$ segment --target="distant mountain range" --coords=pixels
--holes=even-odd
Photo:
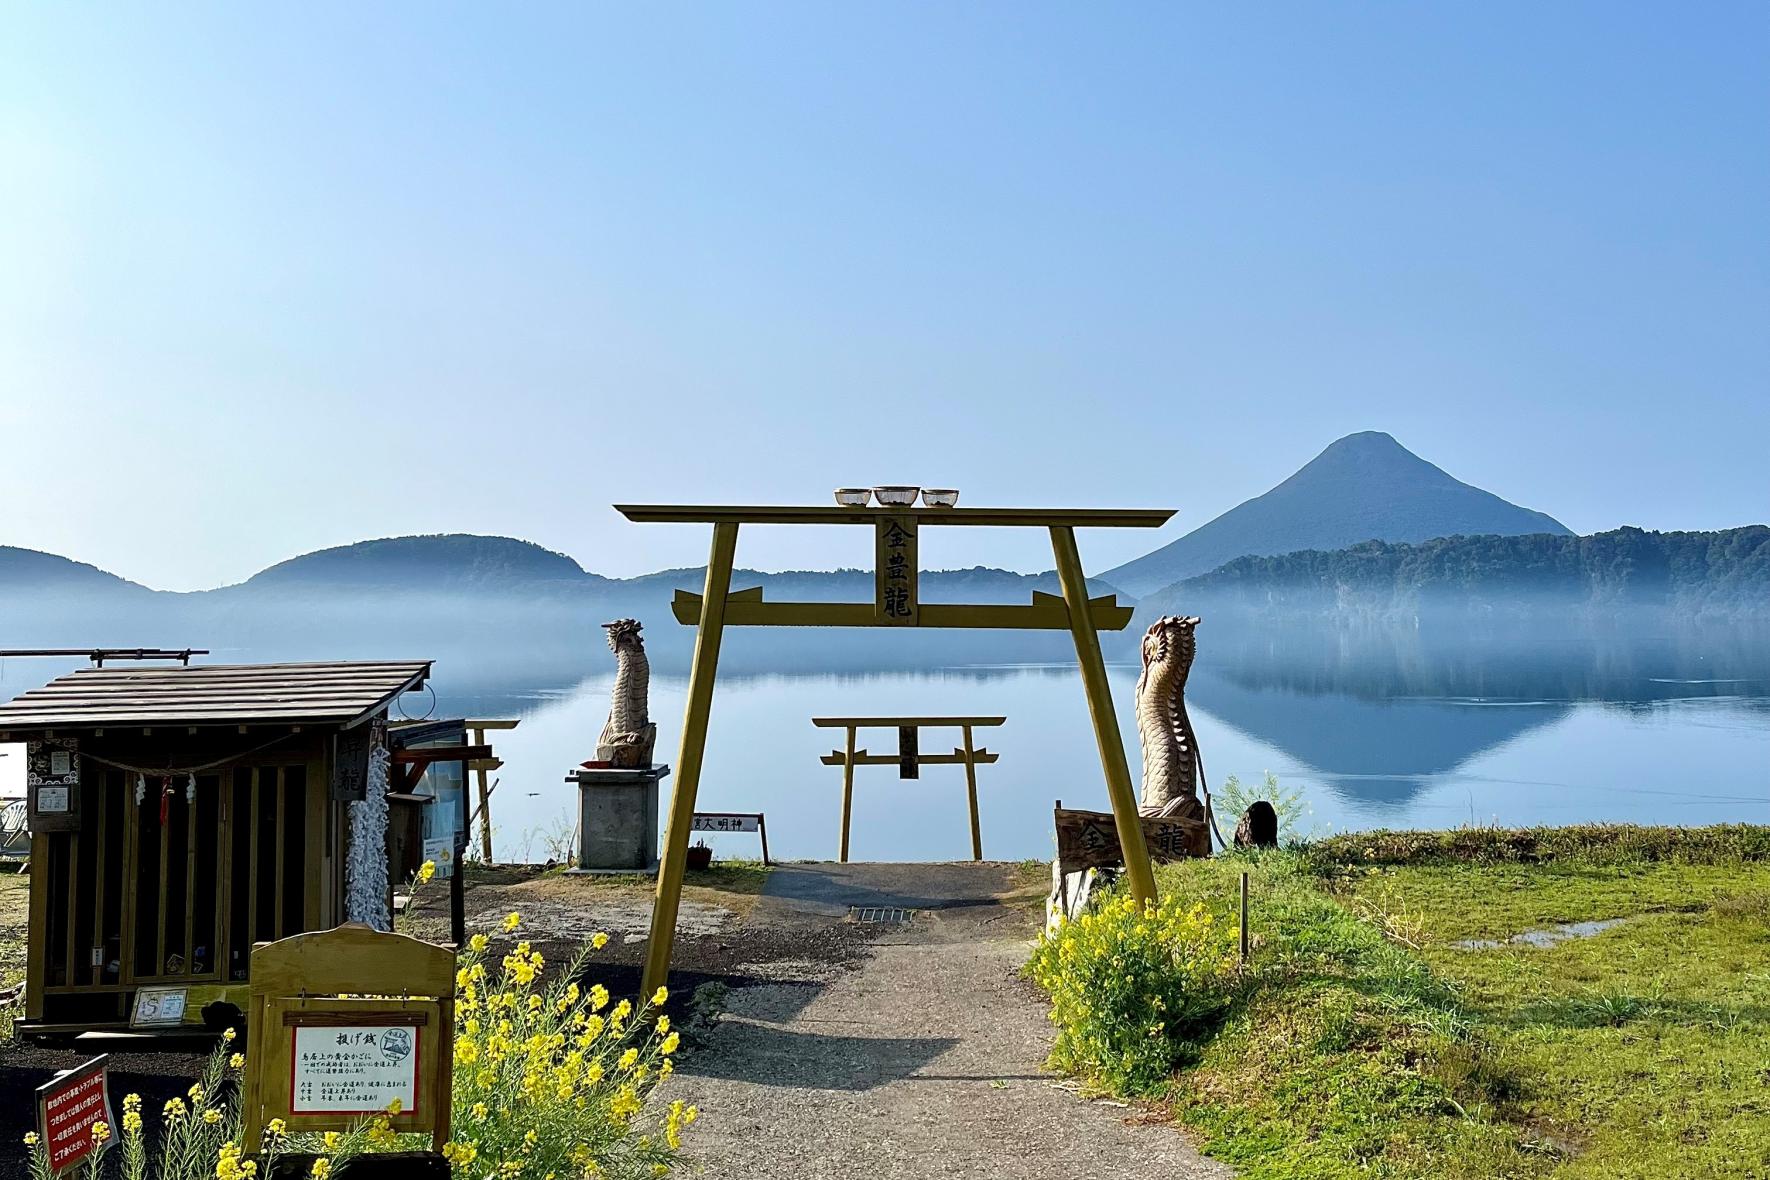
[[[1480,616],[1580,614],[1642,620],[1756,617],[1770,615],[1770,527],[1760,525],[1706,532],[1652,532],[1630,527],[1584,537],[1551,535],[1449,537],[1409,545],[1372,541],[1333,551],[1308,550],[1275,556],[1245,556],[1152,595],[1140,602],[1139,614],[1186,613],[1410,620],[1433,615]]]
[[[1465,484],[1407,450],[1386,432],[1361,432],[1341,438],[1275,488],[1233,508],[1166,546],[1102,574],[1102,579],[1140,597],[1248,555],[1265,556],[1308,550],[1333,550],[1367,541],[1414,542],[1457,535],[1573,534],[1549,515],[1517,506],[1489,492]]]
[[[1164,547],[1093,580],[1091,592],[1138,595],[1141,617],[1162,610],[1406,617],[1422,609],[1488,609],[1503,600],[1567,608],[1649,604],[1679,611],[1770,614],[1770,556],[1763,527],[1715,533],[1644,533],[1633,528],[1581,539],[1555,520],[1458,481],[1381,433],[1367,432],[1342,438],[1284,482]],[[554,649],[600,639],[593,623],[627,614],[644,620],[661,646],[686,645],[691,631],[676,625],[669,609],[674,590],[702,588],[704,570],[684,567],[626,579],[589,572],[570,556],[513,538],[452,534],[376,539],[309,553],[278,563],[235,585],[188,593],[156,591],[64,556],[0,546],[0,645],[211,645],[256,650],[426,650],[451,643]],[[854,636],[852,654],[890,649],[891,659],[911,663],[919,659],[1067,658],[1067,635],[1020,633],[956,637],[950,633],[901,636],[873,646]],[[1055,576],[979,568],[923,572],[921,594],[929,602],[1026,603],[1034,590],[1057,592]],[[871,570],[735,572],[734,589],[761,586],[771,600],[867,601],[873,592]],[[772,632],[756,645],[757,659],[788,657],[811,665],[833,651],[826,632]]]

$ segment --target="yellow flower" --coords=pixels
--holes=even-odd
[[[388,1115],[398,1115],[401,1111],[403,1107],[403,1103],[401,1099],[396,1097],[390,1103],[387,1108]]]
[[[230,1043],[236,1039],[237,1035],[237,1030],[231,1027],[225,1029],[222,1035],[223,1041]]]
[[[417,872],[418,883],[428,883],[434,878],[436,871],[436,863],[430,859],[422,863]]]
[[[631,1070],[637,1062],[639,1054],[637,1048],[628,1048],[622,1055],[619,1061],[619,1067],[623,1070]]]
[[[592,1011],[598,1011],[609,1003],[610,995],[606,988],[601,983],[592,986],[589,996]]]
[[[138,1109],[130,1109],[126,1107],[123,1117],[123,1126],[126,1133],[133,1134],[139,1134],[143,1126],[143,1119]]]
[[[221,1120],[221,1112],[214,1108],[209,1108],[204,1111],[202,1118],[205,1124],[213,1126]]]
[[[662,1053],[667,1054],[672,1054],[677,1051],[680,1039],[680,1034],[671,1032],[663,1041],[660,1047]]]
[[[600,950],[609,942],[609,935],[604,932],[598,932],[593,934],[590,940],[593,949]]]
[[[487,1103],[482,1102],[477,1102],[472,1106],[471,1111],[472,1117],[476,1120],[482,1121],[487,1117],[488,1111]]]
[[[486,935],[482,933],[473,935],[469,941],[469,949],[474,952],[479,953],[484,952],[489,944],[489,940]]]
[[[322,1140],[323,1149],[328,1152],[335,1152],[340,1144],[341,1136],[339,1132],[335,1131],[328,1131],[324,1133]]]
[[[244,1068],[245,1062],[245,1056],[241,1053],[235,1053],[230,1056],[228,1063],[229,1067],[235,1070],[240,1070]]]
[[[331,1165],[328,1159],[321,1157],[314,1160],[310,1170],[310,1176],[317,1180],[326,1180],[331,1174]]]
[[[653,1006],[660,1006],[667,1002],[669,994],[667,987],[660,985],[653,994],[650,1001]]]
[[[91,1124],[90,1133],[95,1144],[103,1144],[112,1136],[108,1124],[102,1121]]]
[[[657,1018],[656,1025],[657,1032],[661,1035],[669,1033],[671,1021],[667,1015],[661,1015]]]
[[[125,1110],[130,1110],[139,1111],[142,1106],[142,1099],[140,1093],[130,1093],[125,1098],[123,1103]]]
[[[23,1137],[24,1145],[33,1147],[37,1145],[39,1141],[38,1135],[34,1132],[27,1132]]]
[[[287,1131],[287,1125],[284,1119],[280,1118],[272,1118],[267,1126],[267,1131],[271,1136],[281,1137],[285,1135]]]
[[[507,932],[514,932],[521,924],[522,919],[518,912],[512,911],[506,917],[503,922],[503,929]]]

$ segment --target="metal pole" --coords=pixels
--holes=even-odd
[[[1114,709],[1098,637],[1090,611],[1086,584],[1072,527],[1052,526],[1050,530],[1060,582],[1068,613],[1123,858],[1132,895],[1139,903],[1146,904],[1156,901],[1154,878],[1135,800],[1121,734]]]
[[[727,599],[734,560],[738,523],[722,521],[715,523],[689,680],[677,770],[656,891],[643,980],[643,995],[648,997],[667,981],[688,845],[702,765]]]
[[[964,744],[965,770],[967,782],[973,861],[983,860],[981,840],[972,726],[967,725],[962,727]]]
[[[843,793],[839,847],[839,862],[845,863],[849,860],[850,833],[854,772],[854,762],[856,750],[856,727],[849,725],[846,729]]]
[[[1243,870],[1240,879],[1240,962],[1245,966],[1249,957],[1249,873]]]

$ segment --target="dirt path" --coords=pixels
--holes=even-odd
[[[1004,865],[821,865],[777,867],[746,925],[812,932],[847,920],[849,905],[916,910],[914,919],[876,938],[859,964],[774,963],[770,981],[735,989],[705,1046],[684,1063],[671,1090],[708,1111],[688,1144],[708,1179],[784,1175],[806,1178],[979,1176],[1049,1180],[1105,1176],[1228,1177],[1231,1171],[1201,1157],[1169,1126],[1133,1124],[1125,1107],[1084,1101],[1040,1068],[1052,1034],[1039,999],[1017,974],[1038,919],[1037,909],[999,900],[1016,889],[1015,869]]]

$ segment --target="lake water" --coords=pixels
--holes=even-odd
[[[1312,830],[1550,824],[1601,821],[1694,824],[1770,821],[1770,640],[1737,629],[1626,637],[1572,633],[1421,636],[1417,630],[1247,629],[1215,636],[1206,627],[1187,696],[1211,785],[1230,775],[1255,783],[1268,771],[1305,792]],[[1081,682],[1074,665],[1050,658],[923,670],[816,669],[799,653],[790,671],[767,672],[767,643],[755,633],[740,636],[737,657],[717,686],[698,809],[766,812],[772,853],[785,859],[835,857],[842,774],[818,759],[842,743],[842,731],[814,729],[813,715],[1002,714],[1008,722],[977,737],[1002,759],[978,770],[985,855],[995,860],[1049,857],[1052,802],[1103,810],[1107,805]],[[493,803],[498,857],[539,860],[569,836],[576,815],[566,769],[591,754],[606,715],[613,668],[608,652],[587,641],[572,651],[525,659],[502,645],[495,661],[464,650],[437,660],[434,715],[519,716],[521,727],[494,740],[506,765]],[[914,781],[883,765],[857,771],[851,856],[863,860],[940,860],[970,855],[962,767],[925,767]],[[660,760],[675,761],[686,682],[681,658],[666,653],[654,673],[651,698]],[[1121,658],[1110,671],[1134,779],[1140,762],[1132,711],[1137,665]],[[37,685],[60,670],[46,661],[11,661],[0,673],[6,695]],[[755,856],[755,836],[710,836],[721,855]],[[896,733],[880,730],[861,739],[876,752],[895,753]],[[924,731],[923,752],[951,748],[959,734]],[[212,659],[289,658],[292,653],[229,651]]]

